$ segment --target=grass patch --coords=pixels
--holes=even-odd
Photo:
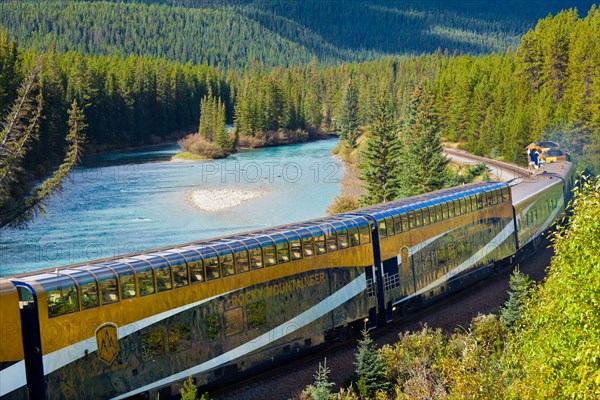
[[[187,160],[196,160],[194,161],[201,160],[209,160],[209,158],[205,156],[196,154],[186,151],[185,152],[181,152],[174,155],[174,158],[178,159]]]

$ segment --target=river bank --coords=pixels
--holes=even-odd
[[[178,141],[183,151],[173,156],[173,161],[181,160],[192,161],[200,161],[226,158],[243,150],[251,150],[255,149],[276,147],[325,140],[337,137],[337,134],[333,134],[314,130],[298,130],[294,131],[284,130],[259,132],[254,136],[242,136],[236,139],[235,151],[231,152],[225,151],[219,148],[215,142],[207,140],[202,136],[197,133],[191,133]],[[232,142],[234,141],[232,128],[230,128],[230,137]]]

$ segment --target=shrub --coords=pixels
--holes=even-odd
[[[346,212],[354,210],[360,207],[357,197],[350,194],[342,194],[335,197],[331,205],[327,208],[326,212],[329,214],[333,214]]]
[[[266,139],[262,138],[244,135],[246,136],[240,136],[238,139],[238,146],[244,148],[256,148],[265,147],[266,143]]]
[[[559,228],[553,239],[555,251],[545,282],[524,304],[521,323],[517,327],[514,338],[509,344],[505,363],[510,381],[509,396],[524,399],[595,399],[600,398],[600,295],[600,184],[600,177],[593,181],[585,183],[583,189],[576,193],[573,203],[573,214],[567,228]]]
[[[186,137],[178,142],[182,147],[185,150],[193,154],[202,156],[207,158],[214,159],[223,158],[228,155],[225,151],[220,148],[220,146],[213,142],[207,140],[202,136],[198,134],[194,134]]]

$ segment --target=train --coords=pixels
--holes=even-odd
[[[563,214],[573,186],[572,164],[560,156],[547,163],[538,174],[511,182],[478,182],[302,222],[25,274],[0,278],[0,395],[1,399],[162,398],[177,396],[183,382],[191,376],[195,385],[204,388],[215,387],[332,343],[356,329],[374,329],[483,279],[540,244],[541,237]]]

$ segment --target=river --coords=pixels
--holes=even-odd
[[[45,216],[39,216],[23,229],[5,229],[0,231],[0,276],[28,272],[186,242],[263,228],[323,216],[326,208],[339,192],[343,166],[330,154],[338,139],[329,139],[309,143],[245,151],[233,155],[223,160],[200,162],[187,161],[173,162],[170,157],[179,151],[179,146],[174,144],[133,151],[113,153],[86,157],[64,184],[63,194],[54,196],[48,203]],[[214,212],[199,211],[190,204],[186,194],[197,189],[233,188],[263,191],[263,197],[250,200],[238,206]]]

